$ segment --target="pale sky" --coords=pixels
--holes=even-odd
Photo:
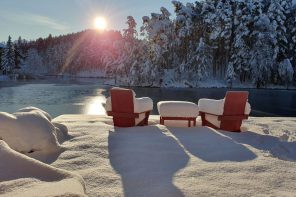
[[[10,34],[15,41],[19,36],[26,39],[36,39],[40,37],[47,37],[50,33],[54,36],[73,32],[77,32],[89,28],[93,28],[93,21],[96,16],[104,16],[108,22],[108,29],[121,30],[126,27],[126,17],[129,15],[134,16],[138,24],[141,25],[141,20],[142,16],[148,15],[152,12],[159,12],[160,7],[164,6],[173,14],[173,6],[170,0],[89,0],[0,0],[0,41],[6,41]],[[193,2],[196,0],[179,0],[184,3],[189,2]]]

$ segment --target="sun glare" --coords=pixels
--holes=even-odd
[[[107,26],[107,22],[105,18],[103,17],[96,17],[94,21],[94,25],[96,29],[101,30],[105,30]]]

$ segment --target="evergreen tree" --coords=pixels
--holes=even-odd
[[[251,10],[249,9],[248,2],[246,1],[240,1],[242,2],[237,2],[236,7],[234,18],[234,36],[232,45],[232,52],[231,56],[230,63],[235,69],[238,75],[241,82],[245,82],[246,80],[250,75],[250,66],[249,62],[250,56],[249,36],[250,32],[249,28],[251,21]]]
[[[288,14],[287,25],[287,30],[289,46],[289,53],[288,57],[290,58],[292,65],[292,66],[294,69],[294,73],[296,72],[296,6],[295,4],[293,8],[292,6],[289,16]],[[294,80],[296,81],[296,77],[294,74]]]
[[[13,69],[21,69],[22,62],[24,59],[23,53],[22,50],[22,40],[20,36],[17,41],[14,45],[14,53],[15,57],[14,60],[15,64]]]
[[[200,38],[198,46],[193,56],[192,57],[191,61],[193,61],[188,64],[190,66],[188,69],[184,69],[189,73],[189,80],[191,80],[196,85],[198,81],[202,81],[200,80],[205,79],[209,76],[209,68],[212,68],[213,58],[211,54],[211,50],[209,46],[205,43],[203,38]]]
[[[229,64],[227,68],[226,81],[227,79],[227,86],[230,88],[232,88],[233,81],[235,78],[235,74],[236,76],[233,65],[234,64],[230,63]]]
[[[288,13],[288,9],[291,5],[291,1],[289,4],[287,0],[271,0],[267,11],[267,14],[269,18],[271,23],[270,22],[271,31],[270,33],[273,38],[274,60],[274,65],[272,69],[272,79],[274,83],[277,83],[279,78],[278,71],[278,63],[280,62],[288,56],[288,41],[286,31],[287,29],[285,25],[287,21],[286,22],[286,17]]]
[[[6,48],[4,49],[3,58],[3,62],[2,67],[4,71],[4,74],[12,74],[15,66],[15,52],[13,44],[11,38],[11,36],[9,36],[6,44]]]
[[[3,59],[4,49],[4,44],[3,46],[0,42],[0,72],[1,76],[3,73],[2,73],[3,71],[2,67],[3,63]]]
[[[279,75],[284,84],[286,84],[287,88],[288,88],[289,83],[291,83],[293,79],[294,71],[291,63],[289,59],[285,59],[279,64],[278,71]]]
[[[264,14],[261,14],[258,18],[254,25],[254,30],[252,34],[254,44],[253,42],[252,48],[250,52],[250,62],[252,77],[255,84],[257,88],[264,86],[269,82],[270,82],[271,72],[273,68],[274,62],[274,47],[273,49],[274,38],[270,35],[273,35],[269,32],[271,31],[270,21],[268,17]]]

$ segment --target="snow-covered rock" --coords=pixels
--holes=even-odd
[[[65,126],[51,122],[51,116],[47,113],[37,108],[31,107],[27,107],[29,108],[24,108],[14,114],[10,114],[5,112],[0,112],[0,139],[4,140],[11,148],[19,152],[30,155],[32,153],[36,154],[37,153],[53,153],[61,150],[61,147],[59,141],[62,141],[67,134],[67,129]]]

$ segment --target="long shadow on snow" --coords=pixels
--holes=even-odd
[[[112,167],[121,175],[125,196],[184,196],[181,190],[173,184],[173,175],[179,170],[185,167],[189,160],[189,156],[185,152],[172,137],[165,135],[157,126],[146,126],[148,127],[119,128],[115,128],[115,131],[109,133],[108,141],[109,157]]]
[[[291,142],[283,141],[279,138],[272,136],[267,135],[263,135],[250,131],[239,133],[224,132],[220,131],[220,133],[226,136],[227,136],[233,140],[237,143],[242,144],[247,144],[257,149],[270,153],[271,155],[272,156],[282,160],[296,161],[296,142]]]
[[[210,162],[230,161],[237,162],[241,162],[255,159],[256,155],[253,152],[243,145],[232,140],[213,129],[206,127],[198,127],[194,128],[167,128],[180,142],[191,154],[205,161]]]

